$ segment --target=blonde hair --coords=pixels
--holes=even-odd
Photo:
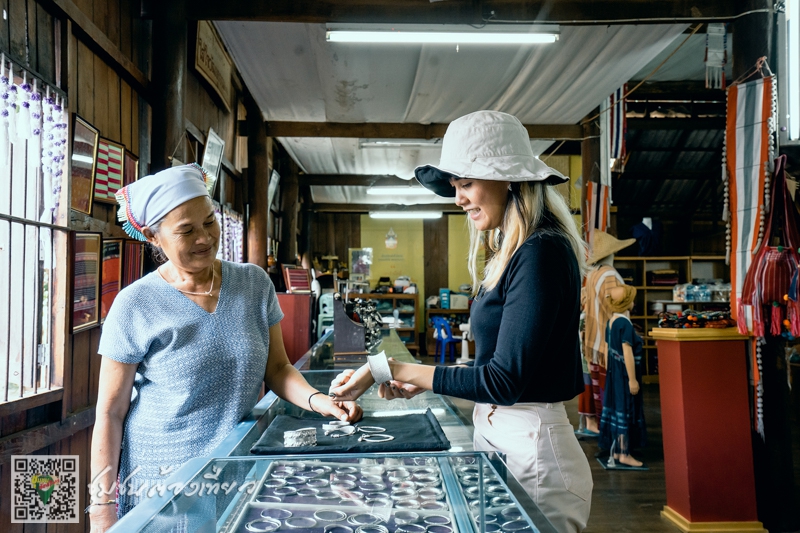
[[[552,232],[564,237],[570,245],[575,255],[581,276],[586,273],[586,243],[582,238],[562,195],[553,187],[540,182],[512,182],[503,222],[500,227],[483,233],[488,260],[481,274],[478,262],[478,258],[482,236],[472,220],[467,217],[470,233],[470,244],[468,260],[468,267],[472,280],[473,294],[477,294],[480,287],[490,290],[495,287],[513,255],[541,224],[542,217],[547,211],[554,222]]]

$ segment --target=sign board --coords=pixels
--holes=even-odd
[[[228,112],[232,111],[228,101],[232,90],[232,69],[231,62],[215,30],[210,21],[198,21],[194,66],[198,73],[206,80]]]

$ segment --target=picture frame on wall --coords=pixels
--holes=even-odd
[[[271,208],[276,199],[277,194],[280,181],[280,175],[277,170],[273,169],[270,175],[268,186],[268,208]]]
[[[212,177],[213,183],[208,188],[209,194],[213,199],[216,184],[220,175],[221,166],[225,145],[225,141],[217,135],[212,128],[209,128],[202,160],[201,165]]]
[[[94,183],[99,137],[99,130],[76,114],[73,114],[73,129],[70,182],[71,194],[71,209],[90,215],[92,211],[92,204],[94,197]]]
[[[102,258],[102,234],[93,232],[72,232],[72,279],[71,304],[72,332],[75,333],[98,325],[100,318],[100,309]]]
[[[100,309],[100,323],[103,323],[112,305],[114,300],[122,288],[123,275],[124,239],[108,239],[102,241],[102,265]]]
[[[125,249],[123,255],[124,262],[123,273],[123,287],[127,286],[141,278],[143,276],[145,248],[145,243],[141,241],[125,239]]]
[[[126,186],[138,180],[139,176],[139,158],[129,150],[126,149],[124,153],[123,170],[123,178],[122,185]]]
[[[371,265],[373,260],[373,252],[372,248],[348,248],[349,262],[349,275],[352,280],[369,280],[370,278]]]
[[[125,146],[119,143],[101,137],[98,142],[94,184],[94,200],[98,202],[116,204],[116,193],[123,185]]]

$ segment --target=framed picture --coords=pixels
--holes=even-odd
[[[100,233],[80,232],[72,232],[73,283],[72,292],[72,329],[73,333],[93,327],[99,323],[100,302],[102,237]]]
[[[115,194],[123,185],[123,164],[125,149],[123,145],[104,138],[99,138],[95,171],[94,199],[99,202],[116,204]]]
[[[99,131],[76,114],[74,115],[70,181],[71,193],[71,209],[90,215],[92,210],[92,203],[94,195],[94,182],[99,136]]]
[[[107,315],[116,296],[122,288],[124,239],[109,239],[102,242],[102,277],[100,313],[100,321],[103,322]]]
[[[214,181],[209,187],[209,195],[213,198],[215,188],[220,172],[225,143],[225,141],[216,134],[213,129],[209,128],[201,166],[210,173]]]
[[[373,256],[373,252],[372,248],[349,248],[349,257],[350,261],[349,270],[350,279],[365,280],[370,279],[370,273]]]
[[[130,151],[126,149],[124,153],[123,166],[122,165],[123,172],[122,181],[122,185],[126,186],[138,180],[139,176],[139,158]]]
[[[127,286],[141,278],[143,274],[145,243],[137,240],[125,240],[125,248],[123,256],[124,262],[123,275],[123,287]]]
[[[286,291],[289,293],[311,293],[311,275],[309,270],[304,268],[289,264],[289,265],[282,264],[281,266],[283,273],[286,286]]]
[[[278,172],[274,169],[273,169],[270,176],[268,187],[268,208],[272,207],[273,203],[276,199],[278,188],[280,181],[280,176]]]

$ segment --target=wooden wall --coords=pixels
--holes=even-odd
[[[45,81],[57,86],[54,38],[54,17],[48,10],[33,0],[0,0],[0,8],[8,14],[8,18],[0,21],[0,49],[15,62],[26,66],[37,73]]]
[[[361,244],[361,229],[360,214],[346,213],[318,213],[312,218],[310,242],[312,257],[320,257],[326,255],[337,255],[340,262],[349,263],[348,248],[359,248]]]

